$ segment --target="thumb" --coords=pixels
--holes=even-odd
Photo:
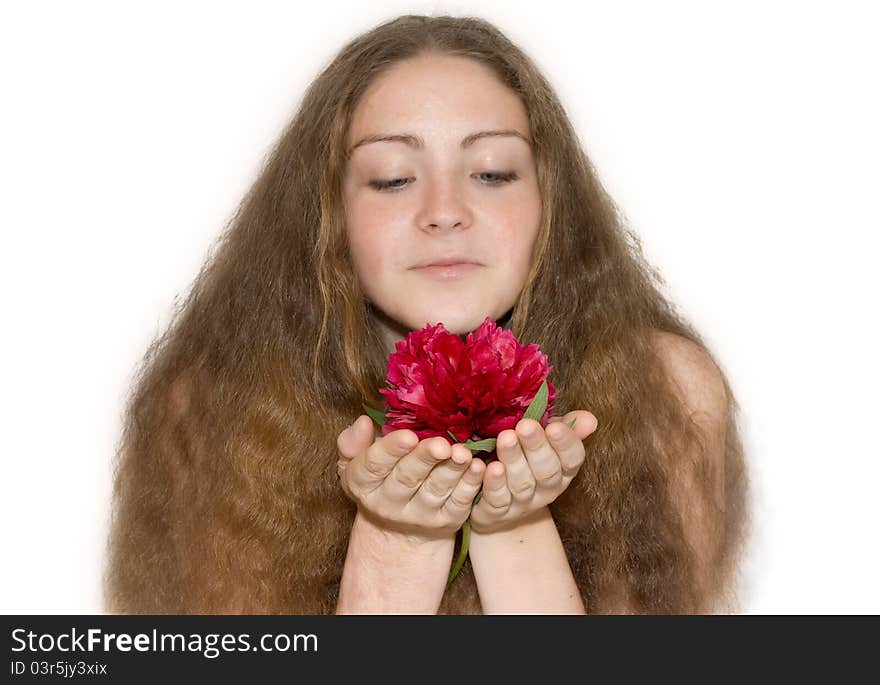
[[[593,434],[598,429],[598,419],[593,413],[580,410],[570,413],[576,416],[576,422],[573,428],[575,432],[582,440]]]
[[[592,434],[598,428],[598,421],[595,415],[590,412],[583,410],[574,410],[561,417],[556,415],[548,420],[548,424],[554,422],[563,421],[567,424],[573,421],[572,429],[582,440]]]
[[[372,426],[372,419],[365,415],[360,415],[351,425],[341,432],[337,440],[337,446],[339,451],[342,456],[348,459],[352,459],[356,457],[368,447],[370,443],[365,443],[367,437],[372,437],[372,431],[367,431],[367,421]]]

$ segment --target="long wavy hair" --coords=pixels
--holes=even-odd
[[[663,277],[643,259],[640,241],[601,184],[553,90],[529,57],[492,24],[480,18],[406,15],[379,25],[348,43],[308,87],[296,113],[266,158],[260,173],[213,245],[182,302],[176,302],[169,326],[154,338],[139,364],[124,412],[114,463],[113,503],[104,580],[105,611],[112,613],[334,613],[355,507],[338,486],[336,436],[362,412],[362,402],[379,408],[388,359],[373,313],[357,282],[344,231],[343,179],[346,165],[346,138],[354,109],[371,80],[399,61],[429,53],[469,57],[489,67],[524,102],[534,143],[543,211],[534,261],[525,286],[503,323],[523,342],[538,343],[553,363],[557,415],[584,408],[598,416],[598,430],[585,441],[587,460],[569,487],[550,507],[588,612],[691,613],[737,610],[737,567],[748,536],[747,473],[736,418],[739,408],[724,378],[729,404],[725,444],[724,503],[714,527],[720,547],[709,586],[696,582],[696,560],[669,486],[671,474],[701,449],[706,437],[678,399],[652,342],[658,331],[684,337],[715,358],[699,335],[662,293]],[[479,613],[482,609],[469,560],[444,596],[438,613]],[[710,478],[697,476],[693,496],[708,496]]]

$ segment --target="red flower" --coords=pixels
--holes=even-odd
[[[537,344],[521,345],[511,332],[503,329],[487,316],[483,323],[463,341],[461,336],[447,331],[441,323],[415,331],[396,345],[396,351],[390,355],[385,388],[379,390],[385,397],[387,412],[381,435],[403,429],[413,430],[420,439],[436,436],[450,437],[449,432],[460,442],[495,438],[502,430],[515,428],[552,368]],[[548,406],[539,421],[544,427],[554,415],[555,388],[548,379]],[[490,463],[498,457],[494,451],[476,453]]]

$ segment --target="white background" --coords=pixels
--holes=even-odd
[[[554,84],[604,182],[644,241],[644,250],[669,283],[669,295],[707,337],[743,408],[741,419],[754,480],[756,536],[745,568],[744,613],[877,613],[880,609],[880,553],[878,549],[877,322],[878,175],[878,23],[867,3],[741,2],[733,3],[563,2],[348,3],[325,1],[318,3],[69,3],[31,3],[5,7],[0,25],[0,199],[2,323],[2,563],[0,567],[0,613],[101,613],[100,581],[109,511],[112,457],[129,382],[145,347],[169,320],[174,299],[184,295],[211,244],[254,179],[266,152],[293,113],[306,86],[348,39],[401,12],[475,14],[493,21],[532,56]]]

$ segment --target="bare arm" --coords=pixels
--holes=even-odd
[[[381,528],[358,511],[352,529],[340,587],[340,594],[335,614],[436,614],[440,605],[451,565],[455,539],[454,535],[430,540],[415,538]]]
[[[552,515],[547,507],[543,507],[516,527],[487,534],[471,533],[469,553],[474,572],[484,614],[585,614],[586,610],[574,579]]]
[[[712,613],[719,588],[719,575],[722,571],[723,534],[726,502],[724,483],[726,450],[725,443],[729,405],[722,373],[711,358],[689,340],[669,334],[658,336],[660,356],[668,371],[676,393],[690,417],[700,428],[700,440],[682,452],[667,448],[670,495],[680,512],[683,532],[694,554],[695,580],[701,599],[701,605],[692,609],[696,613]]]
[[[655,434],[655,441],[667,460],[664,466],[669,475],[668,486],[674,505],[678,508],[685,538],[694,555],[694,576],[699,604],[689,609],[687,613],[716,613],[722,562],[723,533],[726,502],[724,482],[725,448],[729,403],[720,369],[703,351],[687,339],[661,331],[655,338],[661,360],[667,371],[676,395],[689,415],[700,428],[701,442],[689,445],[685,450],[666,444],[663,436]],[[625,580],[617,579],[597,601],[597,610],[604,614],[632,614],[641,613]]]

